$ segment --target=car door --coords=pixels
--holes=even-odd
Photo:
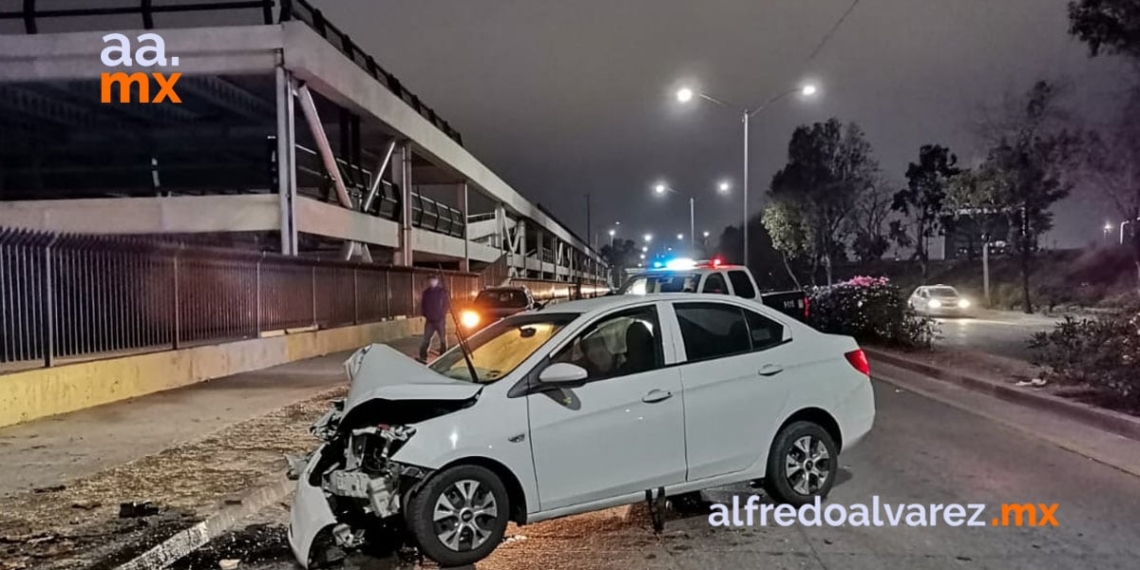
[[[685,481],[685,441],[680,370],[665,365],[673,360],[671,338],[666,345],[667,331],[662,330],[658,304],[652,303],[604,315],[591,323],[565,344],[554,349],[545,363],[568,362],[584,367],[589,375],[583,385],[528,394],[531,442],[542,510],[551,510],[625,495]]]
[[[770,444],[789,393],[789,380],[786,348],[790,342],[786,327],[775,318],[733,303],[679,301],[671,304],[672,316],[676,320],[681,340],[677,348],[684,394],[685,426],[688,471],[686,480],[693,481],[740,471],[753,465]]]

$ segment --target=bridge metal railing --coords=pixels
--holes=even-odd
[[[471,300],[483,284],[479,274],[362,264],[242,251],[185,247],[175,244],[126,239],[0,229],[0,369],[47,366],[138,351],[175,349],[183,346],[255,338],[269,332],[289,329],[332,328],[419,314],[419,295],[430,275],[441,275],[456,302]]]

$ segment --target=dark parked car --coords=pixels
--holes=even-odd
[[[508,287],[489,287],[480,292],[470,306],[463,309],[460,313],[460,323],[465,333],[469,334],[480,330],[488,325],[508,316],[525,311],[539,308],[543,305],[535,301],[529,290],[525,287]]]

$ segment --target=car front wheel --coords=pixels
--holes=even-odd
[[[488,556],[502,540],[510,512],[505,486],[497,475],[484,467],[472,465],[460,465],[435,474],[409,502],[405,514],[411,533],[424,554],[444,567],[470,565]]]
[[[774,500],[796,506],[812,502],[816,496],[825,498],[831,489],[838,469],[838,452],[833,439],[824,428],[812,422],[800,421],[788,425],[777,434],[768,458],[765,485],[765,489]]]

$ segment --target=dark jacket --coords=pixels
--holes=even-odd
[[[449,306],[449,296],[447,290],[441,286],[429,287],[423,291],[421,299],[421,311],[423,316],[430,321],[440,321],[445,320],[448,314]]]

